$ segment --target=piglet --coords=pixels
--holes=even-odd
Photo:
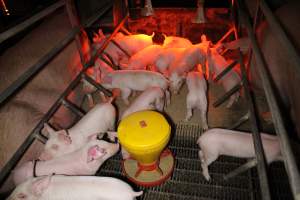
[[[184,48],[192,46],[192,43],[188,39],[180,37],[172,36],[168,36],[164,35],[165,37],[164,44],[163,42],[163,47],[168,48]]]
[[[147,89],[134,100],[131,104],[124,112],[122,115],[121,119],[135,112],[145,110],[151,110],[155,109],[159,111],[163,111],[164,105],[164,92],[161,88],[157,87],[151,87]]]
[[[244,158],[250,158],[255,157],[255,153],[252,134],[244,132],[222,129],[218,128],[214,128],[209,130],[204,133],[198,138],[197,143],[201,149],[199,152],[199,157],[201,161],[202,172],[206,180],[210,181],[210,176],[208,172],[208,166],[213,162],[221,155],[231,156],[235,157]],[[262,142],[267,162],[270,163],[274,161],[282,159],[280,149],[279,142],[277,136],[274,136],[263,133],[261,133]]]
[[[94,175],[99,168],[107,159],[116,154],[119,148],[119,144],[110,143],[102,140],[93,139],[81,148],[75,151],[60,157],[51,160],[45,161],[26,162],[17,168],[13,172],[13,179],[15,184],[17,185],[23,182],[29,178],[35,176],[39,176],[55,174],[74,175]]]
[[[137,70],[145,70],[152,66],[156,60],[159,54],[163,51],[163,47],[159,45],[151,45],[141,50],[135,54],[131,56],[130,60],[129,58],[129,63],[127,64],[120,63],[120,65],[122,69]]]
[[[132,91],[143,91],[150,87],[159,87],[163,90],[164,90],[166,94],[167,104],[169,103],[170,99],[170,95],[168,90],[169,82],[163,75],[157,72],[155,72],[144,70],[120,70],[118,71],[114,71],[110,73],[107,74],[101,81],[101,83],[104,87],[109,88],[119,88],[121,91],[121,96],[124,102],[128,105],[129,103],[128,98],[130,95]]]
[[[188,87],[188,93],[186,98],[187,108],[187,112],[185,120],[187,121],[192,117],[192,113],[193,109],[199,109],[201,114],[201,121],[202,129],[206,130],[208,129],[207,118],[207,95],[206,97],[207,89],[207,84],[205,79],[202,73],[198,72],[189,72],[187,76],[186,82]]]
[[[95,199],[104,200],[133,200],[137,197],[142,195],[144,193],[142,191],[138,192],[133,191],[133,190],[129,184],[116,178],[108,177],[80,176],[70,176],[54,175],[52,176],[46,176],[35,178],[30,178],[25,182],[17,186],[7,200],[97,200]]]
[[[71,128],[67,130],[63,130],[57,131],[53,130],[49,125],[45,124],[44,126],[43,133],[48,133],[49,137],[45,145],[44,150],[40,156],[40,160],[49,160],[77,150],[89,141],[89,137],[93,136],[95,134],[103,132],[114,129],[115,120],[116,116],[116,111],[114,107],[111,103],[105,103],[101,104],[98,104],[92,109],[78,122]]]
[[[216,76],[224,70],[229,64],[224,57],[219,54],[215,48],[208,48],[207,51],[207,63],[209,71],[212,76]],[[230,91],[232,88],[241,82],[241,79],[237,72],[233,70],[232,70],[226,74],[220,81],[223,87],[226,92]],[[232,95],[231,95],[227,104],[226,107],[229,108],[233,105],[234,102],[238,101],[239,96],[239,92],[237,92]]]
[[[170,82],[170,89],[173,93],[177,94],[179,90],[184,82],[185,77],[188,72],[194,69],[194,67],[198,65],[199,64],[203,65],[205,63],[206,57],[206,48],[204,45],[198,44],[200,45],[195,45],[187,48],[182,52],[179,53],[171,63],[168,70],[168,75]]]

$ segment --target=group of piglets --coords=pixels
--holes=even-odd
[[[63,130],[55,131],[47,124],[44,125],[43,134],[47,134],[48,138],[45,147],[38,160],[26,162],[19,166],[12,172],[14,182],[17,186],[8,199],[10,200],[25,199],[32,200],[37,199],[42,200],[47,199],[47,200],[70,199],[74,200],[79,199],[93,200],[98,199],[125,200],[133,200],[138,196],[142,195],[142,192],[135,192],[127,183],[115,178],[107,177],[96,177],[87,175],[94,175],[104,162],[119,151],[119,144],[115,142],[114,135],[107,135],[107,131],[114,130],[116,118],[116,108],[109,102],[105,103],[97,104],[71,128]]]
[[[170,104],[170,89],[173,94],[177,94],[185,81],[189,90],[186,98],[187,106],[187,112],[185,120],[189,120],[192,116],[193,109],[199,109],[201,114],[201,125],[204,130],[208,130],[207,115],[207,89],[206,76],[202,72],[205,67],[213,77],[219,74],[229,63],[203,35],[199,44],[192,44],[188,39],[166,35],[163,44],[154,44],[152,36],[143,34],[131,35],[124,35],[118,32],[104,51],[103,56],[115,66],[120,66],[121,70],[114,70],[103,60],[97,59],[94,66],[90,72],[91,77],[108,89],[119,89],[124,103],[128,105],[127,109],[120,115],[120,120],[132,113],[143,110],[157,110],[163,112],[165,105]],[[48,199],[84,199],[131,200],[138,196],[142,195],[142,192],[134,192],[128,184],[120,180],[109,177],[95,177],[86,175],[94,175],[101,165],[109,158],[118,152],[120,144],[111,142],[117,137],[117,133],[113,132],[116,120],[116,108],[111,104],[112,98],[108,102],[94,105],[90,102],[93,107],[82,119],[69,129],[56,131],[46,123],[42,132],[49,137],[44,149],[38,161],[24,163],[13,171],[13,179],[17,187],[8,199]],[[201,148],[199,155],[204,177],[209,181],[208,165],[217,159],[219,155],[225,155],[241,157],[255,157],[252,138],[251,134],[221,129],[210,129],[201,136],[197,142]],[[280,152],[277,137],[262,134],[263,143],[268,163],[280,158]],[[240,82],[240,76],[235,71],[231,71],[220,81],[225,91],[229,91],[233,87]],[[101,31],[94,38],[94,48],[99,49],[107,37]],[[89,101],[93,101],[90,93],[94,92],[95,88],[85,81],[83,85],[87,94],[89,94]],[[132,92],[143,92],[130,104],[128,98]],[[232,95],[226,107],[230,107],[238,99],[239,93]],[[124,159],[131,156],[122,148],[122,155]],[[111,141],[102,140],[106,132]]]
[[[128,98],[132,91],[144,91],[141,95],[137,97],[122,115],[121,119],[131,113],[139,110],[152,109],[163,111],[164,107],[164,99],[167,106],[170,102],[170,93],[168,92],[169,88],[173,94],[177,94],[185,81],[188,88],[188,93],[186,99],[187,110],[185,120],[188,121],[192,116],[193,109],[199,109],[201,116],[201,125],[204,130],[208,130],[207,115],[207,79],[212,79],[222,72],[230,64],[231,63],[220,54],[220,46],[225,47],[225,45],[214,46],[203,34],[201,37],[201,43],[197,44],[192,44],[188,39],[177,37],[164,35],[164,40],[163,44],[156,44],[151,40],[151,36],[141,34],[126,36],[119,33],[114,39],[119,45],[123,47],[123,51],[118,48],[115,44],[110,43],[106,49],[105,54],[110,56],[113,63],[121,68],[121,70],[114,70],[104,63],[100,61],[95,66],[99,73],[100,77],[98,79],[104,87],[111,88],[116,88],[120,89],[122,98],[126,104],[129,104]],[[251,133],[242,132],[230,130],[213,128],[207,131],[196,141],[201,149],[199,155],[203,174],[206,180],[210,180],[210,176],[208,172],[208,166],[217,159],[219,155],[224,155],[245,158],[251,158],[255,157],[254,145]],[[278,138],[274,136],[263,133],[261,134],[263,146],[268,164],[269,163],[276,160],[281,160],[281,155]],[[235,86],[241,83],[240,75],[234,70],[230,70],[219,82],[223,87],[226,92],[230,90]],[[238,99],[240,94],[237,92],[229,98],[226,108],[230,108]],[[101,31],[97,36],[94,43],[101,45],[106,38]],[[128,153],[122,148],[123,159],[129,157]]]
[[[206,78],[212,77],[217,75],[224,70],[229,63],[223,56],[219,54],[216,47],[207,39],[205,35],[201,35],[201,42],[197,44],[192,44],[188,39],[174,36],[169,36],[163,35],[164,39],[163,43],[158,44],[154,39],[154,35],[137,34],[135,35],[124,35],[118,32],[105,49],[102,56],[112,64],[109,65],[101,59],[97,59],[90,75],[103,86],[108,89],[118,89],[122,99],[126,105],[130,104],[128,99],[131,94],[135,92],[143,92],[128,108],[129,111],[135,111],[143,109],[154,109],[162,111],[166,105],[170,104],[170,92],[177,95],[185,81],[189,91],[186,99],[187,105],[187,111],[185,119],[187,122],[192,116],[193,109],[199,109],[201,114],[201,123],[204,130],[208,129],[207,118],[207,83]],[[219,81],[226,92],[242,81],[237,71],[232,70]],[[94,36],[94,46],[97,50],[101,46],[107,38],[101,31]],[[226,107],[230,107],[234,102],[238,100],[239,92],[231,96]],[[85,86],[87,94],[96,91],[87,82]],[[119,66],[120,70],[115,70],[110,66]],[[203,74],[203,69],[208,72],[210,73]],[[93,104],[90,96],[90,101],[89,106]],[[125,112],[123,117],[129,113]]]

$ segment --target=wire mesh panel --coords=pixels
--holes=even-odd
[[[231,157],[221,156],[213,163],[209,166],[209,170],[211,177],[211,181],[206,181],[202,175],[200,159],[198,157],[198,152],[199,148],[196,142],[201,133],[201,126],[184,124],[177,124],[175,128],[175,136],[172,138],[168,147],[173,153],[176,159],[173,174],[171,178],[161,185],[153,187],[142,187],[131,184],[137,190],[144,190],[144,195],[139,199],[148,200],[203,200],[248,200],[260,199],[259,185],[256,170],[252,170],[244,173],[227,181],[223,181],[223,176],[247,161],[246,160]],[[272,191],[276,199],[292,199],[288,186],[288,181],[281,163],[275,163],[271,165],[271,174],[276,174],[275,179],[271,181]],[[116,155],[104,164],[97,175],[102,176],[111,176],[120,178],[129,182],[122,173],[121,160],[121,155]],[[285,184],[285,186],[280,185]]]

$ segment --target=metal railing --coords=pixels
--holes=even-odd
[[[251,24],[249,15],[243,1],[241,0],[235,0],[233,6],[237,6],[236,8],[238,12],[240,24],[244,25],[251,43],[251,48],[249,51],[249,56],[253,53],[256,60],[256,67],[259,73],[263,86],[274,124],[275,129],[279,139],[280,147],[289,181],[292,191],[294,199],[299,200],[300,198],[300,181],[299,170],[298,170],[293,152],[291,148],[287,132],[284,126],[283,119],[276,99],[271,84],[270,78],[267,72],[265,63],[255,35],[255,26],[257,25],[258,13],[259,8],[261,9],[272,31],[278,38],[278,39],[283,45],[291,60],[296,67],[296,71],[299,72],[300,66],[300,59],[293,45],[276,19],[264,0],[259,0],[257,6],[256,12],[253,25]],[[240,53],[240,61],[242,74],[243,84],[247,101],[250,109],[250,113],[248,113],[239,120],[233,127],[239,126],[241,122],[244,122],[250,118],[254,141],[255,152],[256,154],[256,159],[248,162],[225,176],[224,178],[227,179],[247,170],[252,167],[257,166],[259,177],[262,196],[263,199],[272,199],[269,190],[267,172],[267,167],[262,146],[262,141],[258,131],[255,116],[255,111],[253,105],[252,98],[249,92],[248,83],[245,67],[241,59],[242,55]],[[232,65],[230,65],[222,72],[222,76],[218,76],[218,79],[227,74],[232,69]],[[230,96],[229,92],[217,101],[218,105],[226,100]]]
[[[42,118],[20,146],[9,161],[5,164],[0,173],[0,187],[4,184],[12,169],[14,168],[31,145],[36,139],[43,143],[48,139],[40,133],[44,123],[49,121],[50,118],[54,115],[58,108],[62,105],[69,109],[78,116],[81,117],[85,114],[78,107],[71,102],[67,100],[67,97],[82,80],[85,80],[103,92],[107,96],[112,96],[112,93],[91,78],[85,73],[89,67],[93,66],[96,59],[102,54],[106,47],[118,31],[121,30],[127,18],[126,16],[116,27],[114,31],[101,47],[92,55],[90,60],[86,63],[81,63],[84,67],[64,91],[48,111]],[[46,66],[48,62],[52,60],[57,55],[72,41],[76,38],[80,32],[80,27],[74,27],[64,39],[36,63],[0,94],[0,106],[3,106],[11,96],[17,92]],[[23,30],[38,19],[41,19],[51,13],[60,5],[67,5],[60,2],[36,15],[39,17],[30,18],[26,23],[26,27],[24,24],[17,29],[13,28],[7,31],[10,35],[4,33],[3,41]],[[83,27],[87,27],[91,25],[107,11],[113,5],[106,5],[103,12],[102,11],[91,17]],[[79,53],[80,49],[78,49]]]

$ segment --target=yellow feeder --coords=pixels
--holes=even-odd
[[[122,147],[126,149],[132,157],[123,161],[123,168],[125,173],[129,179],[138,184],[148,186],[158,185],[168,178],[169,178],[173,170],[174,160],[172,153],[168,150],[164,150],[170,138],[171,128],[167,121],[162,114],[154,111],[139,111],[141,112],[136,112],[128,116],[122,120],[118,127],[118,137]]]

